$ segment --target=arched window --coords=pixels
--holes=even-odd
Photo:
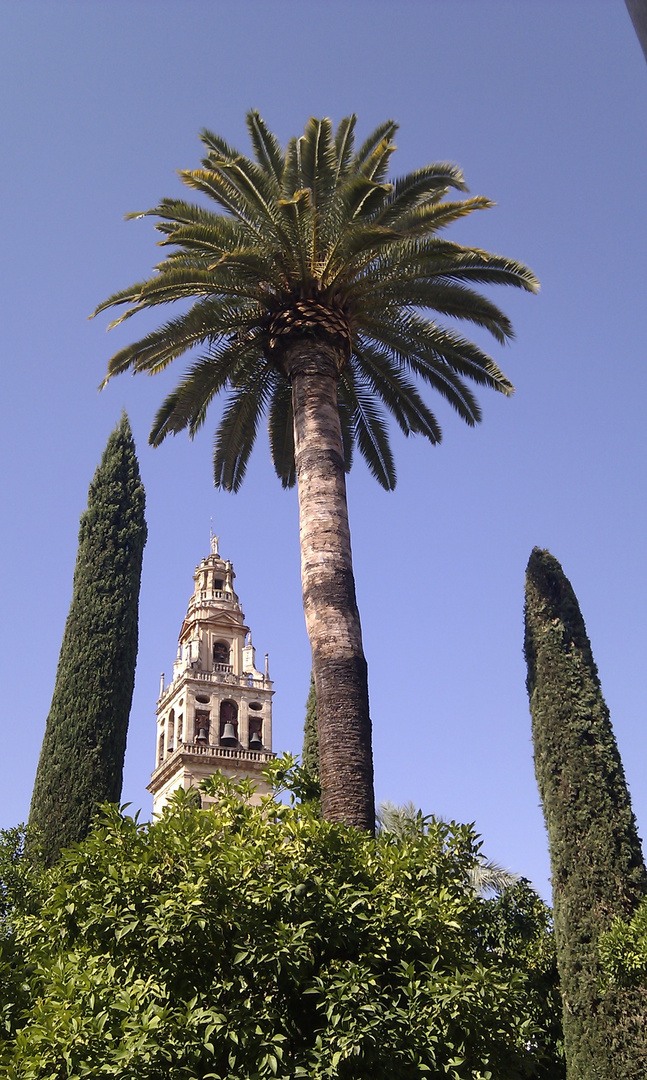
[[[167,725],[167,735],[166,740],[167,752],[170,753],[175,749],[175,714],[173,709],[171,709],[168,716]]]
[[[207,745],[209,742],[210,720],[210,715],[208,711],[200,710],[196,710],[195,715],[195,734],[194,739],[196,743]]]
[[[220,746],[236,746],[238,742],[238,711],[236,703],[232,701],[223,701],[220,706]]]
[[[249,749],[254,750],[261,750],[263,745],[262,740],[262,717],[257,715],[249,714]]]
[[[162,763],[164,756],[164,735],[163,731],[159,734],[158,745],[158,764]]]
[[[228,644],[222,641],[218,641],[213,644],[213,660],[214,666],[222,664],[229,666],[230,661],[230,649]]]

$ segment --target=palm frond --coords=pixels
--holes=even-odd
[[[353,464],[355,440],[353,421],[353,416],[345,400],[339,397],[338,392],[338,412],[340,421],[345,472],[349,473]]]
[[[507,890],[513,887],[521,880],[520,876],[503,867],[491,860],[479,859],[469,871],[469,882],[472,889],[478,896],[485,897],[493,894],[499,896]]]
[[[257,111],[252,109],[247,115],[246,119],[247,125],[257,162],[268,176],[276,182],[277,188],[280,188],[284,165],[284,153],[277,139],[269,130]]]
[[[437,203],[450,188],[467,191],[462,170],[457,166],[448,162],[437,162],[403,176],[395,182],[392,193],[379,218],[380,224],[389,225],[397,223],[399,217],[420,205],[428,202]]]
[[[166,367],[169,363],[192,348],[216,340],[220,337],[247,330],[257,324],[260,313],[258,308],[246,306],[240,302],[236,305],[225,304],[219,299],[211,299],[195,303],[189,311],[168,322],[138,341],[117,352],[110,361],[103,385],[112,377],[131,368],[136,372],[156,373]]]
[[[263,219],[255,207],[244,199],[235,185],[218,170],[205,168],[198,170],[180,170],[178,174],[185,185],[200,192],[213,200],[224,209],[248,227],[262,244],[264,240]]]
[[[429,819],[423,815],[421,810],[417,809],[412,801],[398,806],[389,800],[385,800],[379,804],[376,813],[376,822],[380,833],[388,833],[400,840],[413,839],[424,834]]]
[[[268,425],[271,455],[275,470],[284,488],[292,488],[296,482],[296,475],[294,455],[294,441],[292,399],[292,391],[288,380],[277,379],[272,395]]]
[[[333,139],[332,124],[329,118],[318,119],[311,117],[306,126],[301,144],[301,168],[302,186],[311,190],[314,207],[324,206],[336,188],[335,173],[337,161]]]
[[[225,408],[215,436],[213,462],[215,487],[234,492],[238,490],[244,478],[248,462],[256,437],[259,421],[266,409],[274,377],[274,369],[264,358],[258,360],[253,370],[247,372],[246,380],[234,388]]]
[[[373,396],[368,389],[355,379],[352,368],[346,366],[341,373],[339,387],[339,399],[346,407],[352,419],[353,437],[373,476],[386,490],[392,490],[396,484],[396,473],[386,425]]]
[[[385,304],[391,304],[426,309],[458,319],[468,321],[489,331],[496,340],[503,344],[514,336],[512,324],[506,315],[491,301],[475,291],[454,283],[446,284],[434,279],[423,281],[402,283],[396,279],[386,284],[381,292],[365,304],[368,310],[383,310]]]
[[[439,352],[429,347],[429,342],[416,342],[413,335],[402,331],[402,328],[390,327],[385,320],[376,321],[375,326],[371,326],[368,320],[364,320],[363,331],[375,341],[378,347],[386,346],[405,367],[416,374],[441,395],[469,426],[474,426],[481,418],[480,408],[473,394]],[[482,382],[487,382],[486,376],[479,370]]]
[[[454,202],[429,203],[418,206],[399,216],[397,220],[397,225],[401,235],[410,238],[433,234],[477,210],[492,208],[496,204],[485,197],[475,196],[471,198]]]
[[[233,249],[254,246],[254,236],[238,222],[223,215],[211,215],[211,220],[193,223],[179,222],[172,224],[165,224],[162,230],[164,238],[158,241],[158,246],[165,247],[176,246],[179,252],[186,251],[199,254],[203,252],[208,255],[214,253],[220,253]]]
[[[228,181],[239,196],[239,203],[253,218],[259,227],[270,230],[276,234],[282,244],[286,244],[288,239],[285,234],[283,225],[284,220],[277,205],[277,198],[279,194],[278,186],[272,178],[268,176],[260,166],[245,157],[237,161],[229,163],[220,163],[214,171]]]
[[[400,265],[397,275],[408,279],[441,277],[450,280],[480,283],[509,285],[534,293],[539,290],[539,282],[530,269],[520,262],[475,248],[464,247],[435,237],[406,243],[392,254]]]
[[[405,375],[401,365],[397,363],[391,354],[376,348],[369,342],[360,338],[354,349],[352,361],[364,381],[369,384],[393,416],[405,435],[412,433],[422,434],[433,444],[440,442],[442,437],[441,429],[436,419],[426,406],[415,386]]]
[[[398,129],[398,124],[394,121],[388,120],[377,127],[364,141],[351,162],[350,169],[356,173],[362,171],[376,179],[381,178],[375,176],[374,170],[379,168],[383,165],[388,166],[389,155],[384,161],[384,154],[387,148],[394,149],[392,140]],[[385,171],[382,175],[386,175]]]
[[[209,150],[209,157],[204,161],[205,168],[211,168],[211,161],[214,156],[221,160],[234,160],[242,156],[239,151],[226,142],[222,137],[205,128],[200,131],[199,136],[202,143]]]
[[[352,160],[354,145],[354,134],[357,118],[355,114],[351,114],[350,116],[345,118],[339,123],[335,136],[335,149],[337,158],[336,173],[336,184],[338,184],[343,177],[346,176]]]
[[[161,273],[141,284],[138,300],[139,304],[149,307],[199,296],[206,298],[223,297],[227,296],[238,297],[261,304],[267,297],[267,293],[262,284],[246,281],[239,275],[238,280],[233,272],[227,274],[219,266],[205,267],[202,261],[198,267],[189,260],[183,266],[178,259],[169,263],[161,264]],[[116,320],[112,325],[116,325],[129,315],[128,314]]]
[[[362,331],[379,341],[397,354],[403,362],[425,378],[425,371],[429,372],[429,382],[435,371],[441,374],[444,369],[468,377],[480,385],[484,385],[510,396],[515,389],[492,358],[474,343],[433,322],[410,312],[385,304],[380,312],[373,315],[366,314],[362,321]]]
[[[181,226],[202,226],[216,230],[219,235],[231,235],[233,242],[238,245],[248,242],[255,234],[246,223],[232,217],[223,215],[201,205],[183,200],[166,198],[160,201],[157,207],[140,216],[154,215],[159,219],[155,226],[156,230],[168,236]]]
[[[281,198],[289,199],[293,197],[295,192],[304,188],[301,166],[301,140],[293,137],[288,142],[284,158],[284,164],[281,182]]]
[[[136,303],[146,282],[138,282],[127,288],[113,294],[106,300],[98,305],[89,317],[92,318],[111,307],[119,306],[123,304]]]
[[[191,439],[204,423],[208,407],[213,399],[222,391],[246,362],[252,367],[262,354],[257,335],[248,339],[228,341],[215,348],[207,355],[200,358],[185,374],[176,388],[165,400],[156,415],[149,436],[149,443],[156,447],[170,434],[176,434],[187,428]]]

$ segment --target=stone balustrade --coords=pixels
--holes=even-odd
[[[181,743],[171,752],[211,757],[232,758],[249,761],[265,762],[274,758],[275,754],[270,751],[260,751],[231,747],[224,747],[201,743]],[[170,758],[170,752],[166,759]]]

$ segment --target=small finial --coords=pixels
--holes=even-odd
[[[211,554],[218,556],[219,554],[219,537],[214,534],[211,526],[210,535],[210,546]]]
[[[265,655],[265,678],[269,680],[269,655],[267,652]]]
[[[162,672],[160,678],[160,697],[163,695],[165,687],[164,685],[165,679],[165,674],[166,673]]]

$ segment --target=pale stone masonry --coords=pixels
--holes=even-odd
[[[230,778],[251,778],[257,785],[255,801],[270,790],[261,775],[265,763],[272,758],[272,687],[266,654],[264,672],[257,670],[250,632],[233,586],[234,574],[232,563],[219,555],[217,537],[212,536],[210,555],[201,561],[194,574],[195,588],[181,629],[172,682],[165,688],[162,674],[157,711],[156,765],[148,789],[153,794],[153,815],[157,817],[175,789],[196,787],[200,781],[218,771]]]

